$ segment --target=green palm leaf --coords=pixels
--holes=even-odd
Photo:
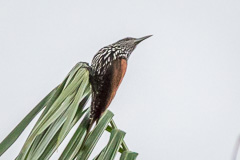
[[[84,110],[83,110],[91,94],[91,87],[89,81],[88,65],[85,63],[78,63],[69,73],[61,84],[47,95],[18,125],[0,144],[0,156],[12,145],[35,116],[45,107],[43,112],[33,128],[16,159],[19,160],[27,160],[38,159],[45,160],[49,159],[75,125],[85,113],[85,116],[76,130],[74,134],[59,158],[59,160],[73,160],[77,159],[82,160],[87,160],[91,154],[102,135],[105,130],[111,133],[108,144],[102,150],[94,159],[97,160],[113,160],[117,152],[121,152],[121,160],[131,160],[136,159],[137,153],[129,151],[124,141],[125,132],[118,129],[112,118],[114,114],[110,111],[106,111],[97,124],[87,136],[87,128],[89,120],[89,108]]]
[[[97,159],[98,160],[113,160],[116,155],[116,154],[119,149],[125,135],[125,132],[122,131],[117,129],[113,129],[111,132],[110,140],[109,141],[107,145],[101,153]]]
[[[76,159],[87,160],[90,155],[92,152],[95,146],[102,135],[104,131],[107,127],[113,116],[113,113],[109,111],[106,111],[104,115],[103,115],[99,121],[99,122],[94,129],[89,135],[85,142],[84,146],[81,146],[81,150],[79,150],[79,152]]]
[[[124,151],[121,156],[120,159],[121,160],[135,160],[137,158],[138,154],[139,153],[128,151]]]
[[[44,108],[46,104],[52,97],[56,92],[57,89],[55,89],[49,93],[34,109],[30,112],[29,113],[14,129],[1,143],[0,146],[0,156],[14,143],[24,130],[37,114]]]

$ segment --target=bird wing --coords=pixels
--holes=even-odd
[[[102,80],[96,85],[98,85],[97,88],[98,88],[95,92],[94,91],[92,96],[91,113],[94,120],[98,120],[101,116],[103,113],[108,107],[112,101],[116,93],[118,88],[121,83],[126,71],[127,67],[127,60],[125,59],[116,59],[111,62],[111,65],[109,65],[105,75],[101,78]]]
[[[109,94],[107,99],[106,108],[109,106],[117,91],[121,83],[126,71],[127,67],[127,60],[125,59],[117,59],[112,62],[111,67],[110,65],[107,72],[108,74],[108,82],[107,82],[109,86],[108,92]]]

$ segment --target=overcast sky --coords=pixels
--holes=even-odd
[[[52,89],[59,84],[74,65],[80,61],[90,62],[95,53],[102,47],[125,37],[140,37],[151,34],[155,35],[140,44],[133,53],[130,58],[126,75],[110,108],[115,114],[114,119],[118,126],[127,133],[125,139],[130,149],[139,153],[138,160],[230,160],[240,134],[240,11],[240,0],[155,0],[149,1],[131,0],[111,1],[113,0],[89,1],[74,0],[70,1],[56,0],[43,0],[39,1],[25,0],[0,0],[0,97],[1,101],[0,110],[0,142],[41,99]],[[5,160],[11,160],[16,157],[22,146],[34,123],[29,125],[20,138],[0,159]],[[107,139],[108,135],[106,133],[94,152],[96,155]],[[55,160],[59,156],[66,142],[51,159]]]

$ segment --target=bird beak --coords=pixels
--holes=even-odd
[[[152,36],[153,35],[147,35],[149,36],[145,36],[141,38],[136,39],[135,42],[137,44],[138,44],[144,40]]]

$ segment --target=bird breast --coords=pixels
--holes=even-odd
[[[99,75],[99,78],[96,74],[97,77],[94,77],[98,79],[96,83],[96,88],[95,92],[96,92],[93,100],[97,106],[95,107],[100,108],[101,108],[101,112],[104,112],[108,106],[109,106],[113,99],[121,83],[126,71],[127,67],[127,60],[125,59],[115,59],[117,60],[113,60],[110,66],[109,65],[104,75]]]

